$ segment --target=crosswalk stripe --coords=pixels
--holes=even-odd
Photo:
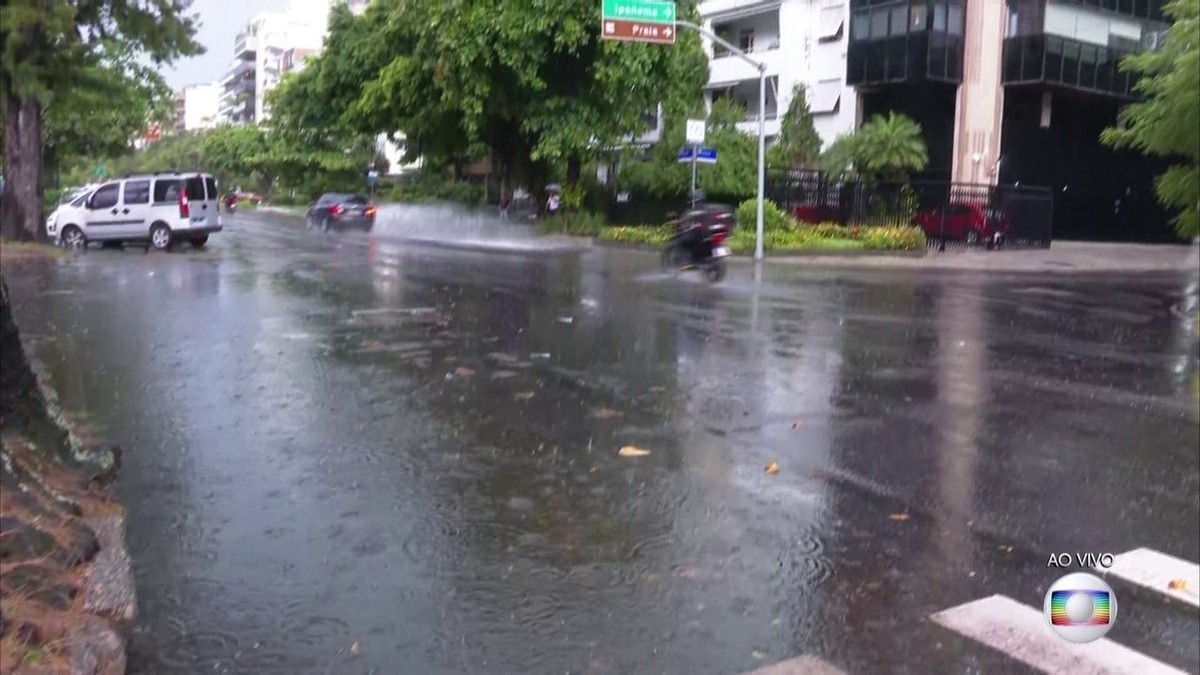
[[[811,655],[803,655],[763,667],[743,674],[744,675],[845,675],[842,671],[819,658]]]
[[[995,595],[938,612],[931,616],[932,621],[1004,653],[1042,672],[1078,675],[1157,675],[1180,674],[1184,672],[1105,638],[1084,644],[1071,643],[1057,636],[1048,628],[1043,613],[1002,595]]]
[[[1200,566],[1181,559],[1147,548],[1139,548],[1116,556],[1111,567],[1106,569],[1099,567],[1095,568],[1102,574],[1116,577],[1153,590],[1196,607],[1200,608]]]

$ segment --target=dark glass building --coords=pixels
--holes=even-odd
[[[925,177],[966,182],[1017,183],[1052,187],[1056,192],[1055,238],[1158,241],[1174,239],[1167,218],[1155,200],[1152,179],[1163,169],[1160,162],[1135,153],[1114,151],[1099,143],[1100,131],[1116,122],[1121,107],[1137,99],[1136,78],[1118,67],[1128,54],[1159,48],[1166,28],[1161,0],[1011,0],[996,6],[994,0],[851,0],[850,44],[847,56],[847,81],[858,89],[863,119],[895,110],[921,123],[931,158]]]

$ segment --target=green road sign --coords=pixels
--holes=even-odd
[[[674,1],[654,0],[603,0],[602,9],[602,19],[607,20],[658,23],[674,23],[676,19],[676,7]]]

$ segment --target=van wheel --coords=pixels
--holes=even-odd
[[[78,249],[85,248],[87,244],[87,240],[81,229],[74,225],[68,225],[62,229],[61,237],[62,247],[69,249]]]
[[[166,251],[170,249],[173,243],[173,239],[170,228],[165,223],[156,223],[151,227],[149,235],[150,241],[153,248],[160,251]]]
[[[208,239],[208,234],[203,234],[194,236],[189,240],[193,247],[198,248],[202,248],[207,243]]]

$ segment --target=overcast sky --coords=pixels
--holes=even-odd
[[[283,11],[287,9],[287,0],[193,0],[192,8],[198,14],[201,23],[196,38],[206,49],[206,53],[197,57],[180,60],[165,69],[163,73],[171,87],[178,88],[186,85],[220,80],[231,58],[235,37],[246,25],[252,16],[263,11]]]

